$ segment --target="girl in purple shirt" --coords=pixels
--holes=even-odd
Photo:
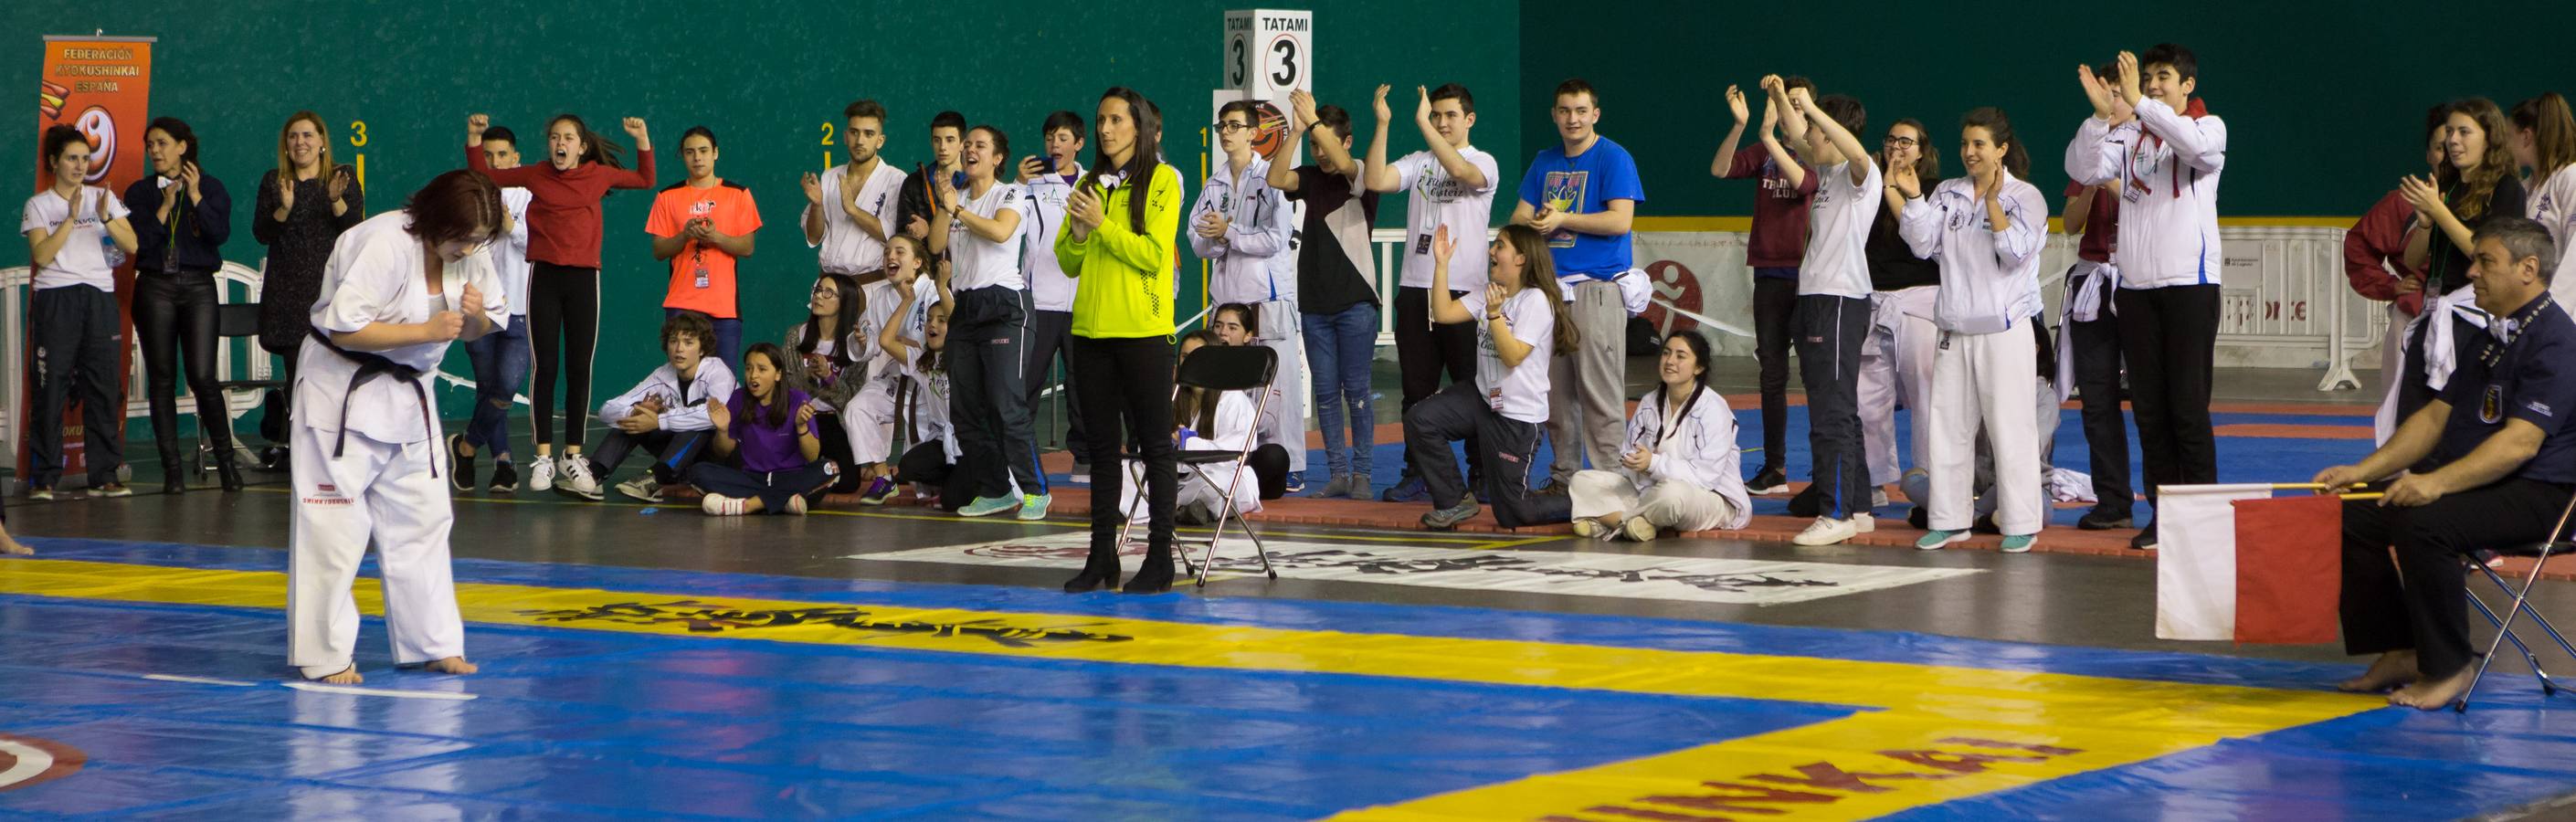
[[[781,385],[787,358],[776,344],[758,343],[743,354],[743,386],[725,403],[709,407],[709,418],[714,427],[713,453],[720,461],[702,462],[692,468],[689,482],[705,494],[701,508],[709,515],[734,516],[769,511],[805,515],[811,499],[829,487],[838,467],[820,459],[822,444],[809,395]]]

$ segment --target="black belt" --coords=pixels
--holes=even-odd
[[[434,434],[434,421],[431,416],[429,395],[419,382],[421,371],[372,352],[353,351],[342,347],[317,328],[308,328],[309,335],[333,352],[357,363],[360,367],[352,376],[343,397],[338,430],[332,457],[337,458],[344,454],[350,402],[361,387],[379,377],[390,375],[407,383],[413,388],[420,403],[424,435]],[[437,477],[436,461],[432,459],[430,469],[432,477]]]

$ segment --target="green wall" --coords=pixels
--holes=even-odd
[[[152,111],[189,120],[203,141],[203,165],[242,201],[227,258],[255,266],[263,250],[248,233],[248,200],[262,170],[273,167],[277,128],[293,110],[312,108],[332,124],[338,158],[365,153],[370,211],[388,210],[433,175],[461,165],[464,117],[481,110],[533,142],[547,116],[570,110],[610,135],[620,115],[648,119],[664,185],[684,178],[674,150],[684,128],[706,123],[723,144],[718,173],[753,188],[767,226],[742,270],[746,341],[778,338],[802,313],[815,262],[794,222],[804,202],[795,180],[843,151],[818,141],[850,99],[874,96],[891,111],[887,156],[905,166],[927,159],[927,121],[947,107],[1008,130],[1015,155],[1034,152],[1043,115],[1060,107],[1090,114],[1103,87],[1129,84],[1167,111],[1167,154],[1195,191],[1210,91],[1219,84],[1222,13],[1245,3],[1157,2],[1116,7],[1009,0],[971,5],[866,3],[632,4],[157,2],[97,6],[113,15],[31,2],[0,9],[0,63],[22,88],[35,85],[43,33],[157,35]],[[1509,2],[1479,0],[1424,6],[1333,0],[1296,5],[1315,10],[1318,96],[1362,112],[1374,84],[1468,83],[1493,112],[1518,110],[1518,14]],[[622,389],[660,359],[654,345],[668,268],[651,260],[643,224],[651,194],[623,191],[607,198],[603,321],[594,398]],[[1503,158],[1522,153],[1507,114],[1479,131],[1479,143]],[[0,130],[0,156],[35,157],[37,135],[31,127]],[[20,191],[32,190],[33,161],[8,164]],[[1196,263],[1189,263],[1184,304],[1197,305]],[[368,145],[351,147],[350,122],[367,122]],[[1419,146],[1408,127],[1390,145],[1399,152]],[[460,349],[446,370],[470,374]],[[25,264],[24,252],[8,252],[0,264]],[[472,8],[477,19],[457,19],[452,8]]]
[[[2032,151],[2033,180],[2055,201],[2066,183],[2061,153],[2089,109],[2073,76],[2074,66],[2171,40],[2192,47],[2201,62],[2200,93],[2229,125],[2231,150],[2220,204],[2224,216],[2358,215],[2406,173],[2421,173],[2421,116],[2426,107],[2453,97],[2483,94],[2507,106],[2548,89],[2576,95],[2576,71],[2556,37],[2576,26],[2576,4],[2535,0],[2431,5],[2393,0],[2208,3],[1740,4],[1639,0],[1570,15],[1558,3],[1522,5],[1523,98],[1534,108],[1546,105],[1555,84],[1568,76],[1584,76],[1604,93],[1601,132],[1626,145],[1639,159],[1649,198],[1641,213],[1660,215],[1748,215],[1753,197],[1748,182],[1713,180],[1706,167],[1731,121],[1721,95],[1731,82],[1747,90],[1758,127],[1761,74],[1805,74],[1824,92],[1856,95],[1869,111],[1869,145],[1901,116],[1924,120],[1955,174],[1956,123],[1963,112],[1980,105],[2003,106]],[[1525,148],[1554,138],[1535,109],[1523,122]]]

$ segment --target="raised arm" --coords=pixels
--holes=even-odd
[[[1749,109],[1744,96],[1737,85],[1728,85],[1724,96],[1734,122],[1720,144],[1710,166],[1710,175],[1720,178],[1729,178],[1734,164],[1734,158],[1749,118]]]
[[[1846,161],[1851,184],[1856,187],[1866,185],[1872,168],[1877,161],[1862,145],[1858,139],[1817,105],[1805,89],[1796,89],[1791,94],[1792,102],[1805,120],[1842,154]]]
[[[1390,85],[1380,84],[1374,92],[1373,111],[1376,117],[1376,127],[1368,145],[1362,183],[1368,191],[1389,192],[1399,190],[1399,181],[1394,169],[1387,162],[1387,144],[1391,121],[1391,110],[1386,98],[1390,89]],[[1441,142],[1436,136],[1430,141],[1435,145]],[[1426,92],[1424,106],[1428,105]]]
[[[1470,311],[1454,297],[1449,284],[1449,276],[1457,240],[1450,235],[1448,226],[1442,225],[1435,229],[1432,247],[1434,262],[1431,287],[1428,291],[1429,313],[1432,322],[1440,324],[1454,324],[1471,322],[1474,318]]]

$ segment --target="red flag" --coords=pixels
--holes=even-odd
[[[2338,640],[2342,499],[2320,495],[2234,501],[2237,561],[2235,640],[2244,643],[2275,644],[2328,644]]]

